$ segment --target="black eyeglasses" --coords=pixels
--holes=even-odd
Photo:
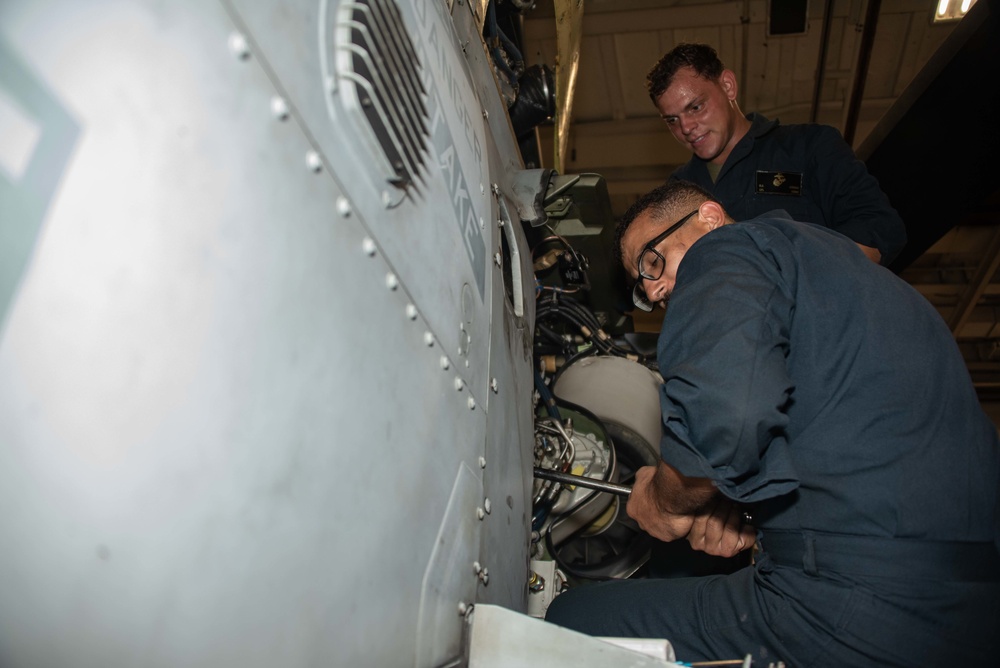
[[[648,298],[642,286],[643,280],[655,281],[661,277],[665,266],[665,258],[655,249],[663,240],[678,229],[690,218],[698,212],[698,208],[683,217],[645,245],[640,253],[637,264],[639,277],[633,289],[632,298],[636,307],[645,312],[652,312],[654,305]]]

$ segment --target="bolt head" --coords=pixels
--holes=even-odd
[[[424,344],[431,348],[434,344],[434,335],[428,331],[424,333]]]
[[[412,304],[408,304],[406,307],[406,317],[410,320],[416,320],[418,317],[418,312],[416,306]]]
[[[484,509],[487,514],[491,513],[491,502],[489,498],[487,497],[484,501]]]
[[[390,272],[386,274],[385,284],[388,289],[394,291],[398,289],[399,285],[398,277],[394,273]]]
[[[454,381],[454,386],[457,391],[461,391],[464,387],[464,382],[461,377],[456,377]]]
[[[440,365],[443,370],[448,370],[450,367],[450,362],[446,356],[441,356],[440,361]]]
[[[377,251],[377,248],[374,240],[368,237],[365,237],[362,242],[362,249],[365,254],[371,257],[374,257]]]
[[[478,461],[481,468],[485,468],[486,466],[486,461],[485,457],[481,456],[480,456]]]
[[[238,32],[234,32],[229,36],[228,45],[231,53],[239,59],[244,60],[248,59],[250,55],[250,50],[245,36]]]
[[[341,196],[337,198],[336,203],[336,208],[338,212],[342,217],[346,217],[350,216],[351,212],[351,206],[349,202],[346,198]]]
[[[498,382],[496,378],[491,379],[490,387],[494,393],[498,393]]]
[[[271,100],[271,111],[273,116],[280,121],[284,121],[288,119],[290,114],[289,108],[285,100],[279,96],[274,96]]]
[[[474,410],[476,407],[476,403],[473,397],[469,396],[467,403],[470,410]]]
[[[485,512],[483,508],[479,507],[478,509],[477,507],[477,516],[479,520],[483,520],[485,516]]]
[[[321,172],[322,166],[322,160],[316,151],[308,151],[306,155],[306,163],[308,168],[315,173]]]

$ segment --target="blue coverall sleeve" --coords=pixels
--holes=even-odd
[[[780,258],[742,233],[736,224],[707,234],[690,249],[681,264],[659,341],[660,368],[665,381],[660,393],[664,429],[660,456],[686,476],[711,478],[725,496],[746,503],[784,495],[799,485],[788,448],[787,409],[794,390],[787,369],[789,330],[794,311],[793,294],[779,270]]]
[[[808,156],[812,164],[806,171],[810,180],[807,187],[819,201],[829,227],[847,236],[858,243],[878,249],[882,255],[881,264],[888,265],[904,247],[907,237],[904,223],[862,161],[858,159],[836,129],[825,126],[815,126],[816,136]]]

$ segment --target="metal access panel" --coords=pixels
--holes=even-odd
[[[531,448],[530,283],[523,237],[512,220],[502,228],[501,200],[521,163],[468,5],[437,2],[158,2],[13,0],[0,4],[0,115],[18,126],[18,142],[0,144],[0,601],[0,665],[145,666],[445,665],[462,659],[468,612],[480,599],[523,610],[528,524],[525,476]],[[383,13],[367,26],[383,26],[398,41],[369,48],[413,48],[415,60],[398,66],[424,84],[410,99],[412,118],[367,112],[390,99],[363,101],[376,75],[357,64],[359,5]]]

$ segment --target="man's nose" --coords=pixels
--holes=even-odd
[[[690,134],[696,127],[697,123],[692,119],[687,119],[682,116],[678,119],[678,123],[683,134],[686,135]]]
[[[663,301],[664,296],[667,292],[669,285],[664,275],[659,278],[654,280],[643,279],[643,288],[647,296],[647,300],[654,304]]]

